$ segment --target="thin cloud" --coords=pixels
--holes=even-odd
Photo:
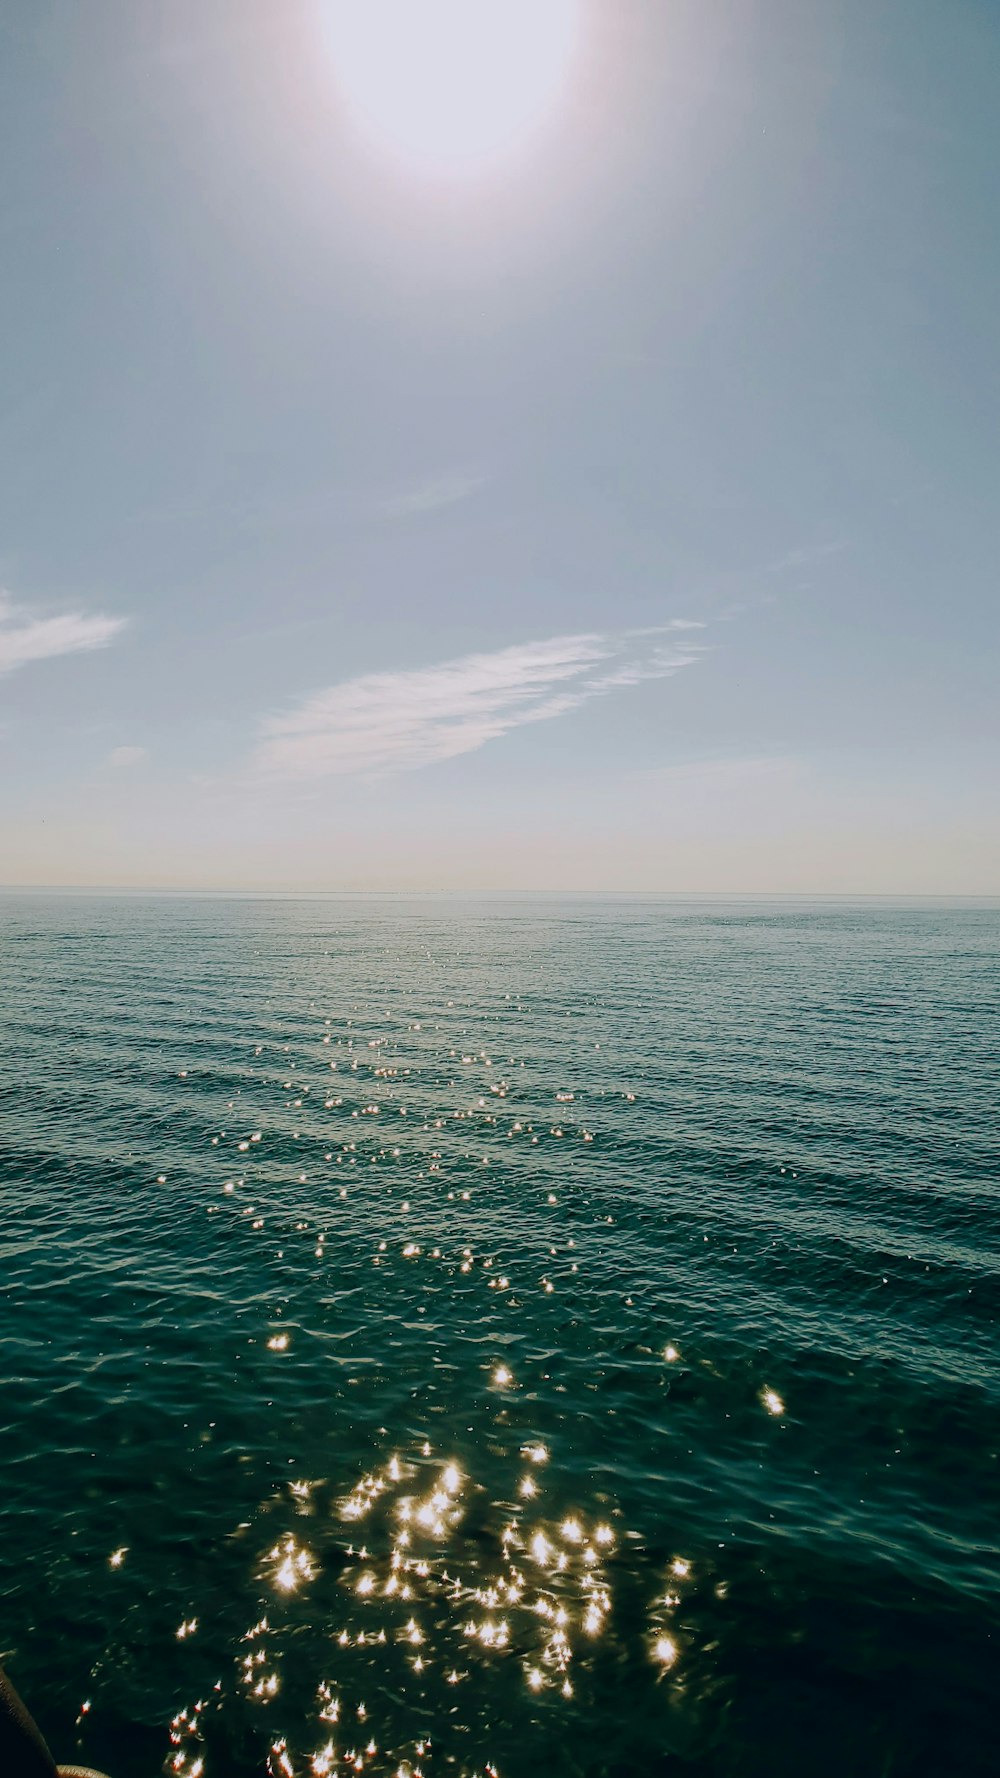
[[[699,758],[672,764],[640,768],[633,776],[649,794],[655,791],[692,790],[699,796],[709,792],[714,798],[720,790],[730,789],[739,795],[758,785],[789,785],[803,778],[806,769],[803,760],[796,755],[774,754],[768,755],[727,756]]]
[[[700,626],[679,620],[653,631],[571,635],[458,658],[431,668],[361,676],[310,696],[292,710],[267,718],[253,764],[266,777],[288,779],[351,775],[376,775],[413,770],[473,751],[517,727],[567,714],[597,697],[649,680],[667,677],[697,659],[699,645],[680,635]]]
[[[31,618],[4,594],[0,594],[0,674],[9,673],[34,661],[106,647],[125,627],[125,618],[71,613],[45,618]]]
[[[381,510],[384,516],[399,519],[416,516],[457,504],[469,497],[484,486],[487,478],[482,475],[468,472],[455,472],[421,484],[388,498],[381,503]]]
[[[114,748],[108,755],[108,764],[116,770],[127,770],[144,764],[148,758],[147,750],[143,746],[131,745],[122,745]]]

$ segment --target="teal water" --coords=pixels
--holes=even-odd
[[[0,1655],[57,1749],[127,1778],[350,1774],[677,1774],[679,1778],[970,1778],[997,1770],[998,1506],[998,1028],[1000,913],[996,906],[608,901],[90,899],[0,896],[0,1476]]]

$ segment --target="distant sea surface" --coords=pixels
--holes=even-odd
[[[644,900],[86,898],[0,896],[0,1656],[57,1751],[126,1778],[349,1778],[584,1775],[588,1778],[973,1778],[998,1771],[1000,1435],[998,1101],[1000,913],[996,905]]]

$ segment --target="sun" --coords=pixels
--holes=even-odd
[[[580,0],[323,0],[322,12],[340,98],[353,128],[373,147],[389,154],[416,173],[459,177],[475,176],[524,148],[551,113],[568,80],[580,29]]]

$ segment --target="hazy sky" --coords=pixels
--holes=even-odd
[[[995,0],[604,0],[579,7],[579,36],[545,109],[491,161],[456,152],[444,170],[365,128],[332,0],[11,0],[0,11],[0,882],[28,884],[998,892],[997,722],[1000,362],[1000,7]],[[553,44],[528,35],[470,75],[466,129],[531,97]],[[368,73],[405,111],[421,69],[388,33]]]

